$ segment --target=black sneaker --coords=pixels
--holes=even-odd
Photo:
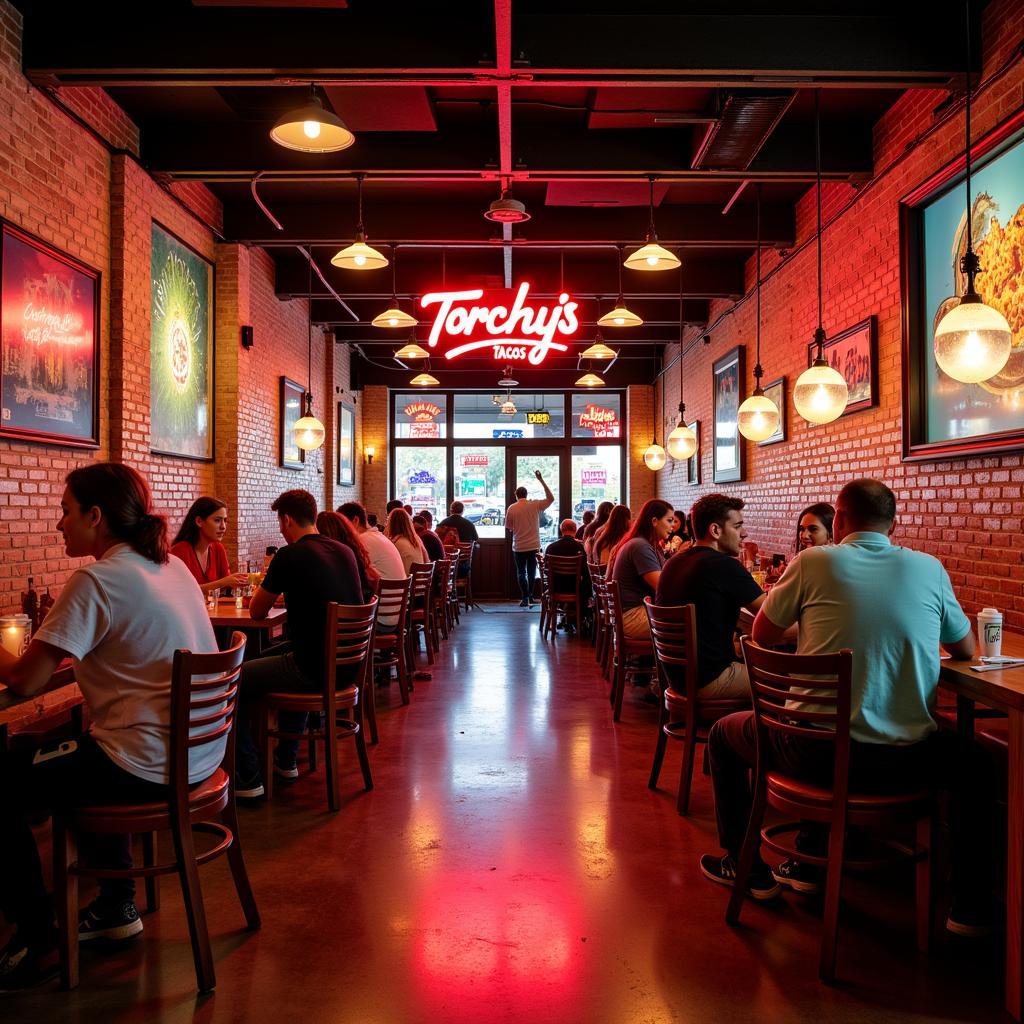
[[[719,884],[732,887],[735,881],[737,869],[736,863],[730,855],[719,857],[712,855],[703,855],[699,861],[700,870],[704,876]],[[754,867],[748,880],[747,893],[755,900],[769,900],[779,895],[782,887],[773,879],[769,870],[763,863]]]
[[[265,790],[258,768],[253,774],[247,776],[236,771],[235,784],[235,796],[239,799],[255,799],[264,796]]]
[[[143,932],[143,923],[134,902],[128,901],[116,906],[105,906],[97,900],[79,912],[79,943],[100,939],[118,941],[128,939]]]
[[[994,931],[994,916],[989,906],[963,903],[954,903],[947,917],[946,924],[946,930],[961,937],[971,939],[978,939],[986,937]]]
[[[789,888],[798,893],[808,895],[817,895],[821,891],[820,873],[818,869],[812,865],[806,865],[795,859],[787,859],[771,870],[771,874],[778,883]]]
[[[524,608],[529,607],[533,603],[528,601],[525,597],[519,602],[519,607]]]
[[[273,769],[275,777],[285,780],[296,780],[299,776],[299,772],[296,760],[284,761],[275,756]],[[259,787],[261,792],[263,788],[261,784]],[[257,794],[262,796],[262,792]],[[239,795],[236,790],[236,795]]]
[[[0,991],[13,991],[34,987],[56,976],[59,972],[59,958],[55,943],[44,949],[34,949],[27,945],[16,932],[0,952]]]

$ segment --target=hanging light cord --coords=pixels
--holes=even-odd
[[[308,282],[307,286],[308,296],[308,315],[307,342],[307,391],[306,395],[307,407],[307,416],[312,407],[311,380],[311,343],[312,321],[312,260],[307,261],[308,275]]]
[[[757,241],[756,247],[756,358],[754,371],[755,385],[754,395],[762,395],[761,381],[763,370],[760,361],[761,296],[760,292],[761,278],[761,204],[762,186],[758,182],[757,189],[756,226]]]
[[[648,242],[657,241],[657,239],[654,222],[654,177],[652,174],[649,178],[649,219]]]
[[[975,288],[975,279],[980,270],[980,261],[973,249],[973,221],[971,182],[971,102],[972,96],[971,73],[971,11],[970,0],[965,0],[966,24],[965,38],[966,52],[966,68],[965,146],[966,227],[967,241],[966,249],[960,261],[960,268],[967,278],[967,286],[961,301],[981,302]]]
[[[685,426],[685,404],[683,400],[683,316],[684,308],[682,271],[680,267],[680,283],[679,306],[680,329],[679,346],[680,351],[679,358],[679,395],[680,399],[678,408],[679,414],[679,426]]]
[[[358,172],[355,176],[357,181],[357,239],[363,240],[365,233],[363,222],[363,213],[362,194],[364,174]]]
[[[817,353],[813,365],[826,365],[824,354],[825,333],[823,327],[823,321],[822,224],[821,179],[820,107],[820,89],[815,89],[815,149],[816,171],[817,243],[817,286],[818,324],[815,334]]]

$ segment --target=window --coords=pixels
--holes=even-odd
[[[609,438],[617,438],[621,436],[622,411],[622,398],[620,394],[596,393],[572,394],[572,437]]]
[[[580,522],[585,511],[596,511],[601,502],[610,501],[617,505],[621,500],[621,448],[617,445],[573,446],[571,462],[572,494],[572,517]]]
[[[513,440],[564,437],[564,395],[522,393],[512,388],[510,393],[496,389],[493,394],[455,394],[454,399],[454,434],[455,438],[509,439]],[[501,412],[502,405],[507,399],[511,400],[516,412]]]
[[[453,451],[453,490],[454,500],[461,501],[465,507],[464,515],[475,524],[480,537],[504,537],[504,515],[506,504],[505,475],[505,448],[501,446],[479,446],[475,447],[455,447]]]
[[[446,437],[447,396],[443,394],[414,393],[399,393],[395,395],[395,426],[394,435],[396,439],[438,439]]]
[[[442,518],[447,514],[446,499],[447,484],[446,473],[446,450],[442,447],[421,447],[395,446],[395,498],[413,507],[414,513],[426,507],[436,519]]]

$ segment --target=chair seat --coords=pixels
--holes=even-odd
[[[851,814],[874,814],[885,815],[890,812],[904,812],[927,807],[931,800],[931,792],[925,788],[901,793],[888,794],[848,793],[848,803]],[[780,799],[788,803],[804,805],[809,809],[831,810],[833,792],[831,788],[817,786],[809,782],[769,771],[767,777],[769,799]]]
[[[269,692],[263,697],[267,705],[280,709],[311,712],[320,711],[324,709],[324,698],[321,691],[311,693]],[[336,703],[340,706],[347,706],[354,705],[358,698],[358,687],[354,685],[336,691]]]
[[[750,700],[730,698],[711,699],[703,700],[698,698],[696,714],[699,719],[713,721],[733,713],[750,710]],[[686,708],[688,701],[686,695],[671,688],[664,691],[664,700],[670,711],[681,711]]]

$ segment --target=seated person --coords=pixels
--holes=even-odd
[[[749,696],[749,685],[744,663],[737,660],[734,636],[740,611],[744,606],[755,613],[765,598],[764,593],[738,559],[746,533],[742,516],[743,500],[722,494],[711,494],[703,497],[694,505],[691,515],[696,540],[694,545],[672,556],[662,572],[654,602],[659,605],[678,606],[692,603],[695,607],[698,648],[698,681],[702,696],[711,699],[741,698]]]
[[[439,523],[439,527],[448,527],[457,530],[460,543],[466,543],[479,540],[476,525],[464,516],[464,504],[460,501],[454,501],[450,506],[450,515]]]
[[[222,541],[227,529],[227,505],[215,497],[201,496],[191,506],[173,542],[170,553],[183,561],[203,591],[245,585],[249,579],[246,573],[230,573],[228,559]]]
[[[860,479],[847,484],[838,496],[833,527],[836,546],[813,546],[801,552],[762,604],[752,629],[754,642],[772,647],[791,624],[799,622],[798,654],[813,654],[852,649],[850,790],[882,793],[895,782],[900,788],[958,776],[974,795],[961,809],[959,828],[954,830],[954,901],[948,928],[970,935],[986,915],[992,872],[978,861],[992,844],[990,811],[979,796],[988,787],[968,776],[982,774],[974,761],[957,766],[955,735],[939,735],[932,715],[938,682],[940,643],[957,658],[970,658],[975,648],[969,621],[958,604],[945,568],[932,556],[893,545],[890,540],[895,524],[896,502],[892,491],[878,480]],[[701,857],[701,870],[709,879],[731,886],[751,809],[750,772],[757,754],[752,711],[723,718],[712,727],[708,742],[720,843],[726,854]],[[831,781],[832,758],[822,765],[822,744],[771,732],[772,757],[786,773],[828,786]],[[771,898],[784,885],[808,894],[818,890],[817,871],[790,859],[771,870],[757,857],[748,892],[757,899]],[[822,854],[826,848],[820,827],[798,835],[797,847]],[[981,848],[968,857],[967,841]]]
[[[357,502],[348,502],[338,507],[338,513],[349,521],[366,551],[370,565],[381,580],[399,581],[407,578],[401,556],[393,543],[381,532],[369,524],[369,516],[363,506]],[[394,633],[398,617],[382,612],[378,614],[377,633]]]
[[[376,584],[380,577],[370,560],[368,552],[353,524],[340,513],[328,511],[318,513],[316,520],[317,530],[321,535],[338,541],[349,548],[355,557],[359,573],[364,603],[368,603],[376,593]]]
[[[663,563],[660,547],[671,531],[675,519],[672,505],[660,499],[650,499],[642,506],[633,525],[612,552],[608,560],[607,580],[618,582],[622,613],[623,636],[632,639],[650,638],[650,626],[644,606],[644,598],[655,595],[661,575]]]
[[[409,575],[413,564],[423,564],[431,561],[425,548],[418,536],[409,514],[402,508],[396,508],[389,513],[385,534],[386,538],[391,541],[398,551],[402,559],[405,575]]]
[[[430,527],[428,516],[421,512],[413,517],[413,526],[431,561],[437,561],[447,558],[444,545],[440,538]]]
[[[280,531],[288,545],[277,551],[262,584],[250,601],[250,614],[253,619],[263,618],[283,593],[286,607],[291,650],[246,662],[242,671],[236,745],[236,797],[255,798],[264,795],[258,752],[249,721],[263,694],[270,691],[321,692],[324,685],[324,632],[328,602],[352,605],[364,604],[359,569],[351,549],[338,541],[318,534],[316,500],[307,490],[289,490],[280,495],[270,508],[277,513]],[[296,755],[299,741],[281,739],[277,746],[274,773],[285,779],[297,778]],[[306,728],[306,714],[281,711],[278,722],[282,731],[299,734]],[[347,666],[353,679],[358,666]],[[339,685],[344,685],[343,673],[339,669]]]
[[[58,972],[53,912],[30,825],[33,815],[89,803],[136,803],[168,800],[171,675],[175,650],[211,652],[217,647],[202,594],[182,560],[169,557],[166,521],[153,513],[147,483],[133,468],[117,463],[93,463],[69,473],[61,501],[62,514],[58,524],[68,558],[94,558],[71,575],[45,620],[20,659],[0,648],[0,680],[16,694],[27,696],[43,692],[60,662],[69,656],[89,713],[90,729],[65,750],[46,749],[46,759],[36,762],[37,750],[6,753],[0,760],[0,811],[4,832],[0,847],[0,909],[17,930],[0,954],[0,991],[28,987]],[[133,879],[100,880],[99,897],[80,913],[79,939],[128,938],[144,929],[134,902]],[[91,866],[125,870],[133,865],[128,835],[78,836],[81,860]],[[217,748],[199,748],[190,753],[189,782],[199,783],[221,765],[224,742]]]
[[[560,525],[560,538],[550,543],[545,550],[545,555],[564,556],[581,555],[581,573],[580,592],[584,607],[588,606],[592,593],[592,585],[584,548],[577,538],[577,523],[571,519],[565,519]],[[563,576],[550,579],[550,585],[553,592],[562,592],[573,593],[575,589],[575,579]]]

